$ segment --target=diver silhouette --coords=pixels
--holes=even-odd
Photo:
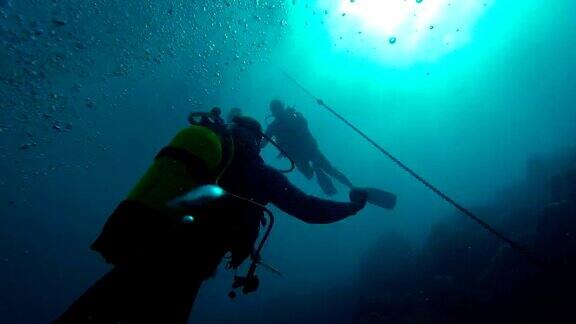
[[[268,137],[272,138],[286,151],[290,158],[294,159],[297,168],[306,178],[311,179],[315,174],[318,184],[326,195],[334,195],[337,191],[332,181],[329,177],[330,176],[349,188],[353,188],[351,181],[341,172],[334,167],[320,150],[316,141],[309,129],[308,124],[303,115],[291,107],[286,108],[281,100],[272,100],[270,103],[270,111],[274,119],[268,126],[265,133]],[[263,148],[267,143],[267,141],[263,141]]]
[[[250,117],[236,117],[230,126],[219,117],[219,110],[213,110],[214,114],[206,114],[199,123],[193,123],[178,133],[169,144],[160,151],[149,169],[134,188],[108,219],[100,235],[92,245],[92,249],[100,253],[113,268],[77,299],[54,323],[186,323],[202,282],[211,276],[227,253],[231,255],[227,266],[236,269],[252,254],[263,220],[263,211],[258,205],[274,204],[283,211],[305,222],[318,224],[333,223],[355,214],[365,206],[368,194],[362,189],[351,189],[349,202],[336,202],[308,195],[290,183],[281,172],[266,165],[260,155],[262,138],[261,125]],[[217,182],[226,192],[235,193],[191,210],[173,207],[170,202],[204,184]],[[188,215],[194,215],[193,221],[183,223],[182,219],[193,219]]]

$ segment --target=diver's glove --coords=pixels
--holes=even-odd
[[[356,213],[357,212],[364,208],[367,202],[368,198],[368,192],[366,189],[358,188],[352,188],[354,189],[350,190],[349,195],[350,202],[353,206]]]

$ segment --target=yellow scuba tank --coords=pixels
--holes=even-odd
[[[129,194],[126,200],[137,201],[161,211],[165,210],[167,202],[189,191],[194,187],[200,184],[209,182],[214,179],[216,171],[222,161],[222,142],[219,136],[210,128],[198,125],[191,125],[178,133],[166,147],[162,149],[151,166]]]
[[[117,264],[136,259],[141,259],[159,253],[162,249],[163,244],[173,237],[171,228],[174,215],[178,218],[180,211],[167,206],[168,202],[182,195],[199,185],[213,182],[216,178],[223,159],[223,140],[216,129],[201,125],[191,125],[182,130],[172,139],[170,143],[159,152],[151,166],[125,199],[108,219],[100,235],[91,246],[93,250],[97,251],[110,263]]]

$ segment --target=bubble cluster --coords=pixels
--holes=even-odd
[[[104,109],[113,107],[116,100],[105,93],[95,93],[86,89],[102,88],[108,83],[123,82],[165,73],[169,68],[173,78],[185,80],[190,90],[189,97],[209,96],[228,77],[241,74],[254,64],[266,61],[273,45],[284,35],[287,26],[285,2],[280,0],[258,1],[167,1],[114,1],[100,0],[88,1],[62,0],[58,1],[36,1],[8,2],[0,7],[0,103],[4,131],[31,128],[56,134],[74,131],[72,125],[84,109]],[[22,149],[33,148],[34,143],[22,143]]]

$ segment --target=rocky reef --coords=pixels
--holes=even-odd
[[[528,160],[526,177],[523,181],[502,190],[495,202],[472,209],[526,248],[545,265],[537,265],[465,218],[455,215],[435,225],[421,251],[416,251],[399,234],[389,233],[367,254],[363,264],[359,289],[361,296],[357,303],[355,323],[573,323],[576,319],[573,309],[576,303],[573,292],[576,281],[573,275],[576,270],[576,148],[552,155],[534,157]]]

